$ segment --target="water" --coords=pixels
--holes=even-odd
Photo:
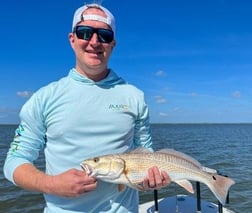
[[[226,207],[238,213],[252,213],[252,166],[251,162],[252,158],[252,124],[156,124],[152,124],[152,131],[155,151],[162,148],[173,148],[188,154],[200,161],[205,166],[219,170],[222,174],[227,175],[234,179],[237,183],[230,189],[230,202]],[[29,192],[21,189],[13,185],[3,178],[2,166],[0,168],[0,212],[6,213],[19,212],[42,212],[44,205],[43,196],[39,193]],[[9,143],[12,139],[17,126],[5,125],[0,125],[0,166],[3,165]],[[175,184],[169,186],[159,191],[159,197],[168,196],[172,196],[176,194],[188,194],[185,190]],[[216,203],[216,199],[206,186],[201,184],[202,194],[202,198]],[[140,203],[152,200],[154,196],[149,192],[140,192]],[[43,169],[44,160],[42,154],[36,164],[39,168]]]

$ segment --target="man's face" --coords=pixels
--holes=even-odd
[[[88,40],[80,39],[77,37],[76,33],[69,33],[69,39],[76,56],[76,67],[77,71],[78,71],[94,80],[100,80],[104,78],[104,72],[107,72],[107,66],[109,58],[112,52],[112,50],[115,45],[115,41],[108,43],[103,43],[98,40],[98,36],[95,32],[89,41]],[[76,24],[79,26],[89,26],[94,28],[98,28],[111,29],[108,25],[104,23],[99,21],[90,20],[86,20]],[[106,17],[105,13],[99,9],[95,8],[88,8],[83,14],[95,14],[101,16]]]

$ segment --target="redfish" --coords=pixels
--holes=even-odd
[[[172,181],[184,188],[191,193],[194,193],[192,185],[189,181],[198,181],[207,185],[219,201],[224,205],[226,201],[227,194],[229,189],[235,182],[230,178],[219,175],[216,170],[202,166],[198,161],[186,154],[170,149],[163,149],[155,152],[151,152],[144,148],[139,148],[128,153],[107,155],[95,157],[90,159],[85,160],[81,163],[81,167],[86,171],[88,175],[106,182],[125,185],[137,190],[145,190],[142,184],[144,179],[148,174],[148,169],[154,166],[158,167],[160,171],[166,171]]]

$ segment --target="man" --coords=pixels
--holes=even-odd
[[[97,4],[84,5],[75,11],[73,22],[72,31],[69,35],[69,40],[77,59],[75,68],[71,69],[68,76],[46,86],[37,91],[23,107],[20,113],[21,122],[17,130],[6,159],[4,167],[5,176],[15,184],[28,190],[34,190],[44,193],[46,204],[44,212],[66,213],[83,212],[138,212],[138,192],[128,187],[120,192],[115,184],[105,183],[89,176],[80,169],[80,162],[87,158],[107,154],[127,152],[137,147],[141,146],[151,149],[151,139],[148,112],[148,108],[145,102],[143,93],[133,86],[128,84],[107,67],[109,58],[116,44],[115,39],[115,21],[113,15],[105,8]],[[170,180],[165,172],[159,171],[157,167],[149,168],[149,173],[143,183],[146,188],[160,188],[169,184]],[[46,172],[39,171],[33,164],[42,148],[45,152]]]

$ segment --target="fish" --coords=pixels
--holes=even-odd
[[[127,186],[140,191],[146,191],[143,185],[143,180],[148,176],[148,169],[154,166],[158,167],[160,171],[165,171],[169,175],[171,182],[174,182],[189,192],[194,193],[193,187],[190,181],[197,181],[206,185],[223,205],[225,205],[228,192],[230,188],[236,182],[228,177],[221,175],[214,169],[203,166],[194,158],[182,152],[172,149],[163,149],[153,152],[141,147],[129,152],[120,154],[114,154],[98,156],[84,160],[80,164],[81,168],[90,176],[106,182],[117,184],[120,186]],[[123,189],[122,187],[118,187],[118,189]]]

